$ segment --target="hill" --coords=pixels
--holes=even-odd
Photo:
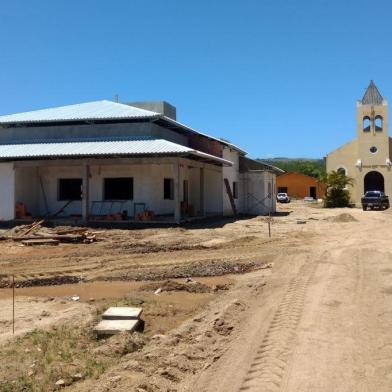
[[[297,172],[317,178],[319,178],[325,174],[325,164],[323,159],[294,158],[276,157],[278,158],[271,158],[265,159],[261,158],[257,159],[257,160],[277,167],[287,172],[291,172],[293,171]]]

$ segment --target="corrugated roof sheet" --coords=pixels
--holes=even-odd
[[[140,138],[118,139],[107,140],[97,139],[93,139],[53,140],[49,142],[38,141],[33,143],[4,144],[0,145],[0,159],[16,160],[21,159],[56,158],[98,156],[127,156],[150,155],[192,155],[197,156],[206,160],[218,162],[221,164],[232,165],[230,161],[208,154],[162,139],[156,139],[145,137]]]
[[[367,105],[381,105],[383,101],[383,98],[380,93],[372,79],[366,91],[362,100],[362,104]]]
[[[159,113],[115,102],[105,100],[97,101],[38,110],[7,115],[0,116],[0,125],[25,124],[38,124],[55,122],[100,121],[143,119],[161,119],[167,123],[173,125],[186,131],[202,135],[237,150],[244,155],[246,152],[237,146],[229,142],[209,135],[196,130]]]
[[[271,171],[278,175],[284,173],[284,170],[280,169],[276,167],[266,163],[258,160],[254,160],[246,157],[241,156],[239,159],[239,168],[240,172],[254,171],[263,170],[267,171]]]
[[[154,112],[106,100],[98,101],[77,104],[45,109],[8,115],[0,116],[0,124],[25,123],[41,123],[59,121],[77,121],[112,120],[131,119],[160,117],[159,113]]]

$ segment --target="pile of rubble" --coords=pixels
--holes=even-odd
[[[0,236],[0,240],[10,240],[21,243],[26,246],[43,245],[57,245],[60,243],[91,243],[96,241],[96,233],[88,230],[88,228],[75,227],[51,229],[42,227],[44,220],[41,220],[28,225],[17,226]]]

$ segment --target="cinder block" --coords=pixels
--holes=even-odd
[[[130,333],[136,330],[139,324],[139,320],[102,320],[94,329],[98,336],[102,336],[113,335],[122,331],[126,331]]]
[[[135,320],[139,319],[141,315],[143,310],[142,308],[128,307],[110,307],[103,313],[102,318],[104,320]]]

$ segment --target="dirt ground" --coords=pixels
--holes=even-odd
[[[342,209],[328,210],[301,203],[279,205],[279,214],[271,220],[272,238],[268,237],[267,219],[261,217],[230,222],[222,221],[205,228],[199,227],[188,228],[102,231],[99,235],[100,241],[87,245],[62,244],[57,247],[29,248],[6,242],[0,243],[2,282],[7,287],[8,277],[13,273],[21,287],[17,289],[18,307],[27,302],[52,306],[44,326],[34,317],[33,327],[49,328],[51,323],[79,323],[74,317],[57,320],[56,306],[67,306],[78,314],[97,316],[99,308],[131,298],[146,308],[146,339],[143,346],[106,364],[105,369],[93,377],[83,377],[64,386],[65,391],[135,391],[139,392],[172,391],[234,392],[241,391],[388,391],[392,391],[392,300],[392,255],[391,210],[364,212],[358,209]],[[7,308],[8,316],[0,312],[0,337],[9,327],[10,288],[3,288],[0,292],[1,309]],[[81,283],[57,286],[44,286],[61,277],[79,277]],[[189,275],[200,284],[200,292],[189,291],[186,280]],[[152,291],[160,285],[171,289],[157,296]],[[76,303],[68,297],[75,294],[81,297]],[[0,365],[0,391],[2,371],[6,368]]]

